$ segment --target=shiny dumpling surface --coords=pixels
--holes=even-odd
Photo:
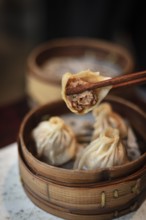
[[[75,156],[76,148],[76,139],[74,134],[71,128],[67,125],[65,123],[60,117],[51,117],[50,120],[40,122],[37,127],[33,129],[32,134],[32,136],[35,142],[37,150],[38,156],[44,158],[45,162],[46,162],[53,165],[61,165],[67,162]]]
[[[93,135],[92,139],[97,139],[95,138],[99,137],[100,133],[105,130],[105,129],[109,127],[116,128],[119,130],[120,137],[122,138],[126,138],[128,133],[128,128],[125,121],[124,120],[119,114],[113,111],[112,107],[109,103],[105,102],[103,103],[102,103],[98,106],[95,108],[94,108],[92,113],[95,119]]]
[[[107,168],[118,165],[122,165],[128,161],[126,149],[122,143],[121,143],[119,135],[119,131],[116,129],[109,128],[105,130],[104,130],[97,139],[93,140],[80,154],[76,159],[74,166],[74,169],[89,170],[100,168]]]

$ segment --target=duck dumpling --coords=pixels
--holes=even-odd
[[[74,169],[93,170],[91,169],[102,168],[107,168],[118,165],[122,165],[128,161],[126,149],[122,143],[121,143],[119,135],[119,131],[116,129],[110,128],[108,128],[102,132],[99,137],[91,142],[81,153],[76,159],[74,165]]]
[[[107,128],[109,127],[116,128],[118,129],[120,133],[120,137],[123,138],[127,138],[128,128],[125,121],[124,120],[119,114],[113,111],[111,105],[109,103],[105,102],[101,104],[92,110],[94,111],[92,112],[95,119],[93,135],[92,139],[96,139],[100,134],[103,131]]]
[[[40,157],[44,159],[44,161],[52,165],[61,165],[65,163],[71,159],[75,156],[76,148],[76,141],[75,136],[71,128],[72,127],[67,126],[63,120],[61,118],[57,117],[51,117],[50,120],[40,122],[37,127],[33,129],[32,134],[34,140],[36,145],[38,157],[40,158]]]
[[[92,72],[89,70],[85,70],[87,71],[83,71],[76,74],[67,73],[63,75],[62,80],[62,97],[66,104],[69,109],[73,112],[77,114],[84,114],[92,110],[95,106],[99,104],[104,97],[106,96],[111,88],[111,86],[104,87],[92,90],[85,91],[81,93],[72,95],[66,95],[66,88],[70,87],[74,87],[89,83],[90,82],[94,83],[95,82],[101,81],[111,78],[109,77],[101,76],[99,72]]]

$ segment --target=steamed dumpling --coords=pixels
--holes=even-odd
[[[65,163],[71,159],[75,156],[76,146],[76,141],[75,136],[71,128],[65,124],[63,120],[61,118],[57,117],[53,117],[48,121],[44,121],[39,123],[37,127],[32,131],[32,135],[34,140],[35,141],[38,155],[38,157],[43,157],[46,163],[47,162],[53,165],[61,165]]]
[[[82,92],[82,93],[71,95],[66,95],[66,88],[69,87],[74,87],[85,84],[88,82],[92,82],[92,83],[109,79],[111,77],[107,77],[101,76],[99,72],[92,72],[89,70],[85,70],[87,71],[83,71],[76,74],[67,73],[63,75],[62,80],[62,97],[66,104],[69,109],[73,112],[77,114],[84,114],[92,110],[93,108],[94,107],[100,103],[102,99],[106,96],[111,88],[111,86],[109,86],[92,90]]]
[[[120,141],[119,132],[117,129],[107,128],[109,129],[104,130],[97,139],[91,142],[81,153],[77,158],[74,165],[74,169],[82,169],[89,170],[99,168],[107,168],[118,165],[122,165],[128,161],[127,157],[127,153],[125,148]]]
[[[126,124],[122,117],[118,114],[113,111],[111,106],[110,104],[105,102],[106,103],[101,103],[100,105],[93,109],[93,112],[92,112],[95,119],[93,135],[92,139],[97,139],[95,138],[99,137],[100,133],[105,130],[105,129],[109,127],[116,128],[118,129],[120,133],[120,137],[122,138],[126,138],[127,137],[128,129]]]

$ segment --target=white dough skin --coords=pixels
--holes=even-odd
[[[91,142],[81,153],[77,158],[74,165],[74,169],[78,169],[89,170],[100,168],[108,168],[114,166],[121,165],[127,162],[128,162],[126,149],[125,148],[122,144],[120,140],[119,131],[116,129],[110,128],[108,128],[102,132],[99,137]]]
[[[94,131],[92,137],[93,140],[99,137],[100,133],[104,131],[105,129],[109,127],[118,129],[119,131],[120,136],[122,139],[127,138],[128,132],[128,128],[123,118],[117,113],[112,110],[112,106],[109,103],[105,102],[103,103],[101,103],[98,107],[94,108],[92,113],[95,119],[94,127]]]
[[[76,151],[76,139],[74,134],[71,128],[65,124],[63,120],[61,118],[57,117],[53,117],[48,121],[44,121],[39,123],[37,127],[33,129],[32,134],[32,136],[35,142],[37,150],[38,157],[40,158],[40,157],[44,158],[44,161],[52,165],[61,165],[67,162],[72,159],[75,155]]]

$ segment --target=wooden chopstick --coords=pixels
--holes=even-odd
[[[113,88],[118,88],[132,86],[144,84],[146,83],[146,77],[142,77],[144,78],[138,78],[140,79],[131,80],[129,83],[129,81],[117,84],[118,85],[113,85],[112,89]]]
[[[73,88],[69,87],[66,88],[66,95],[70,95],[77,94],[83,92],[87,90],[93,90],[99,88],[108,86],[112,86],[112,88],[117,88],[121,87],[132,86],[136,85],[143,84],[146,82],[146,71],[140,71],[142,72],[138,72],[124,75],[116,77],[115,77],[111,79],[100,81],[96,83],[87,83],[86,85],[80,86],[82,85]]]

